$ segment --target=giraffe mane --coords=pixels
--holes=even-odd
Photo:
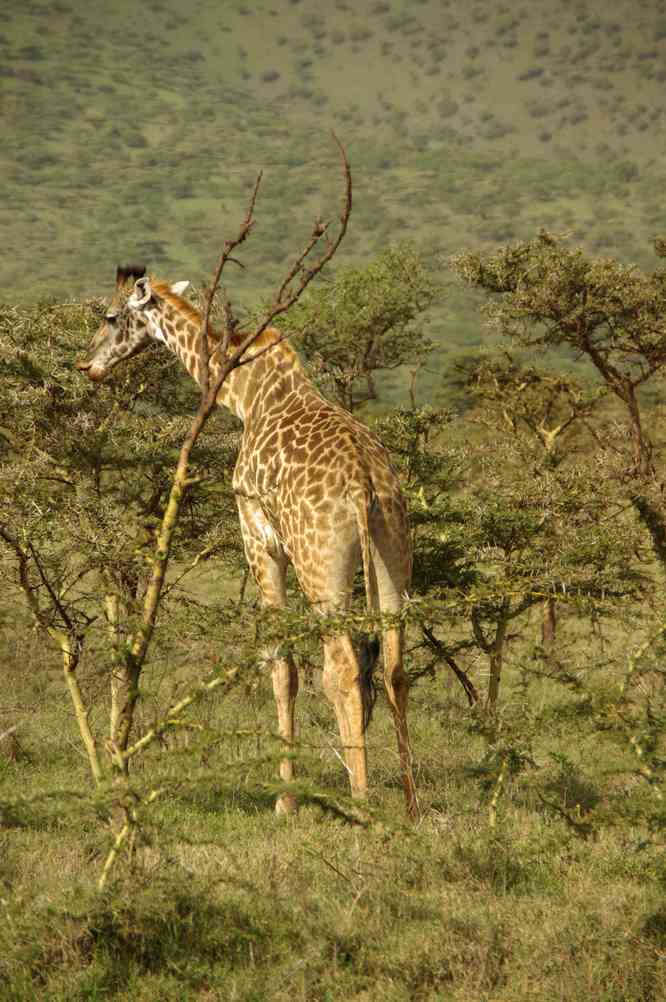
[[[187,320],[195,324],[200,328],[203,318],[201,311],[186,299],[172,292],[170,285],[166,280],[151,279],[151,287],[160,298],[167,302]],[[269,327],[255,341],[253,347],[262,348],[278,341],[281,336],[281,332],[277,328]],[[233,333],[230,342],[230,347],[235,348],[241,344],[247,332]],[[280,345],[280,350],[287,354],[296,357],[296,353],[284,340]],[[221,334],[210,327],[210,336],[213,341],[221,339]]]

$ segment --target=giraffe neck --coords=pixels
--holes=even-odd
[[[290,394],[308,388],[315,392],[303,370],[297,355],[284,341],[265,352],[253,362],[235,369],[228,375],[217,396],[217,402],[231,411],[245,423],[250,419],[257,420],[262,412],[271,409]],[[192,378],[201,386],[199,352],[201,332],[201,319],[194,316],[191,308],[189,317],[174,303],[162,302],[161,306],[149,312],[149,317],[154,337],[164,343],[179,359]],[[248,358],[277,340],[277,331],[268,328],[247,353]],[[220,374],[220,363],[213,354],[219,342],[217,337],[209,337],[210,377],[212,383]]]

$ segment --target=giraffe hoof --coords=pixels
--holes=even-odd
[[[275,812],[277,816],[290,815],[296,813],[298,809],[298,804],[296,798],[290,794],[285,794],[278,798],[275,805]]]

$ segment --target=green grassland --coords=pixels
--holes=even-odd
[[[350,232],[337,263],[365,260],[395,239],[413,238],[437,270],[452,251],[531,235],[541,226],[568,231],[589,249],[646,265],[651,262],[650,239],[666,228],[661,157],[665,142],[662,97],[666,65],[666,5],[656,2],[533,3],[519,6],[447,2],[275,3],[205,2],[186,14],[177,3],[58,3],[48,6],[29,0],[5,14],[0,42],[3,200],[0,213],[3,236],[2,291],[6,301],[107,293],[116,260],[145,259],[154,270],[200,282],[209,275],[222,239],[235,230],[257,171],[266,172],[255,235],[244,259],[248,268],[233,278],[233,294],[247,305],[274,287],[287,262],[307,236],[313,214],[337,212],[342,182],[329,130],[334,128],[350,153],[355,186],[355,206]],[[444,354],[479,343],[478,319],[468,301],[454,294],[434,315],[433,330]],[[437,394],[436,380],[428,380],[427,391]]]

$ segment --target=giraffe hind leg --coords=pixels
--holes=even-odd
[[[324,639],[324,669],[323,682],[325,694],[333,706],[336,715],[346,766],[349,775],[352,797],[366,798],[368,784],[363,699],[359,663],[349,636],[344,634]]]
[[[407,811],[410,817],[417,818],[419,814],[418,801],[413,773],[412,756],[407,720],[408,680],[403,665],[403,630],[397,626],[384,631],[383,638],[384,681],[388,699],[391,709],[396,733],[403,786]]]

